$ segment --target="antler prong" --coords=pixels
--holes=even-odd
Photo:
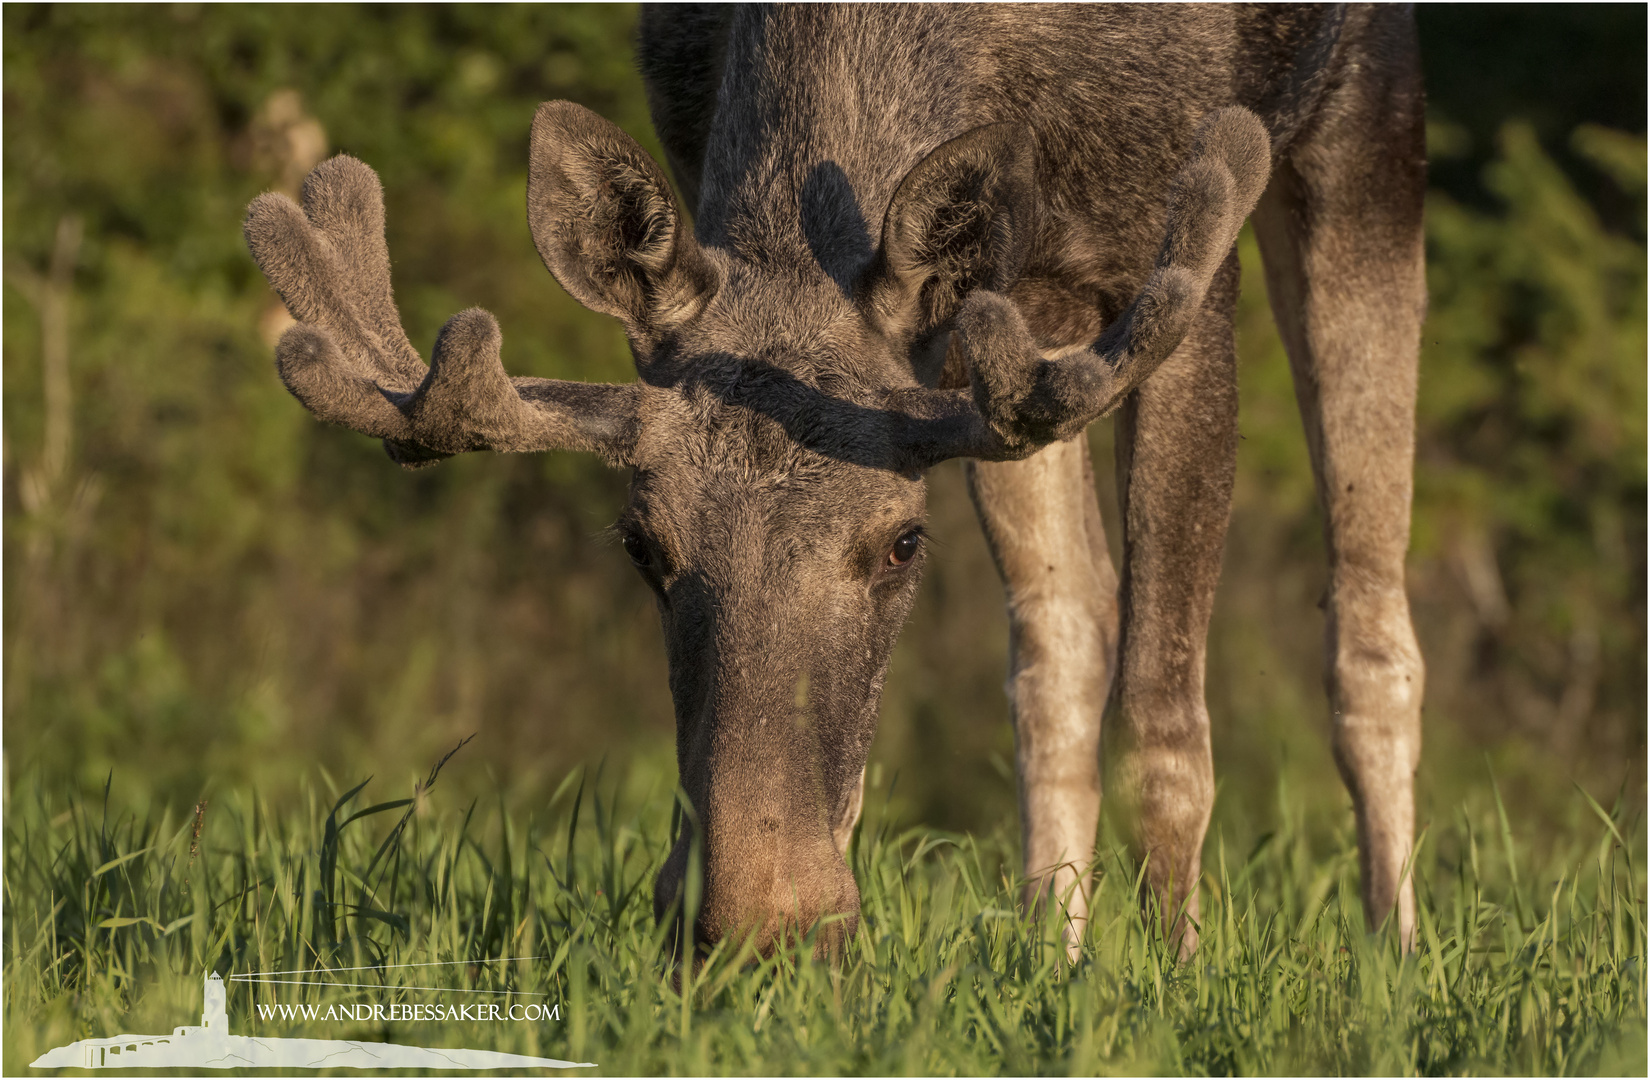
[[[316,326],[298,322],[284,333],[276,349],[276,367],[288,390],[319,418],[377,438],[404,440],[411,434],[407,418],[385,395],[382,384],[361,372],[342,354],[331,334]]]
[[[1199,127],[1190,157],[1171,185],[1167,226],[1154,269],[1127,311],[1090,346],[1053,358],[1042,357],[1018,309],[1007,297],[982,289],[971,294],[958,314],[957,329],[970,367],[973,402],[985,424],[979,429],[953,422],[948,429],[976,440],[971,446],[931,446],[926,454],[1004,459],[1022,458],[1050,443],[1072,437],[1098,417],[1112,410],[1171,354],[1191,328],[1210,285],[1265,186],[1270,170],[1270,140],[1259,118],[1245,108],[1225,108],[1212,113]]]
[[[528,451],[564,448],[596,451],[614,461],[625,460],[633,440],[634,391],[624,386],[584,392],[554,380],[512,379],[501,366],[501,335],[493,316],[477,308],[458,313],[442,328],[428,369],[407,340],[393,301],[388,252],[383,239],[383,196],[376,174],[361,161],[341,155],[319,165],[304,182],[302,208],[278,193],[261,196],[249,206],[244,232],[255,259],[298,321],[277,345],[277,368],[290,391],[318,417],[384,440],[392,458],[406,465],[427,464],[449,454],[473,450]]]

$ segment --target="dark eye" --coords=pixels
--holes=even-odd
[[[622,539],[622,545],[634,564],[639,567],[646,567],[650,565],[651,559],[649,551],[645,541],[638,535],[634,533],[625,533]]]
[[[909,563],[919,549],[922,537],[921,529],[913,529],[900,537],[895,543],[888,554],[887,561],[889,566],[902,566]]]

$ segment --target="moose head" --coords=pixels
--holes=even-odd
[[[764,951],[825,919],[823,948],[854,932],[860,898],[844,856],[861,807],[863,776],[890,651],[912,605],[924,562],[924,470],[949,458],[1017,459],[1075,433],[1117,404],[1177,346],[1268,177],[1269,140],[1257,117],[1240,107],[1211,112],[1166,196],[1167,230],[1153,271],[1131,306],[1092,345],[1045,356],[1008,297],[1039,222],[1035,143],[1025,129],[1001,123],[975,129],[934,148],[903,177],[886,206],[879,243],[845,287],[822,271],[761,264],[694,237],[658,164],[615,125],[570,102],[545,103],[533,121],[527,203],[531,232],[548,270],[582,305],[622,320],[640,378],[622,386],[507,376],[496,321],[478,308],[455,314],[439,333],[427,368],[404,334],[392,296],[379,179],[364,163],[343,155],[318,165],[303,186],[302,207],[275,193],[252,202],[244,227],[253,256],[298,321],[277,344],[276,365],[288,389],[317,417],[383,440],[394,461],[417,467],[463,451],[586,451],[633,471],[628,505],[616,525],[624,549],[655,594],[667,644],[681,783],[693,809],[655,885],[656,913],[677,912],[691,847],[702,843],[704,892],[694,931],[701,945],[739,934]]]

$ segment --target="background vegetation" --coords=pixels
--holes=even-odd
[[[576,306],[542,270],[524,224],[526,128],[538,101],[571,97],[610,117],[656,151],[632,60],[630,7],[6,7],[4,11],[4,782],[8,820],[35,822],[28,840],[8,826],[6,914],[42,883],[17,869],[68,836],[62,815],[86,799],[173,817],[203,798],[301,813],[309,788],[376,775],[401,791],[462,735],[479,733],[442,779],[445,797],[540,811],[570,768],[607,757],[668,807],[672,723],[653,601],[603,531],[621,506],[625,477],[574,455],[462,457],[413,474],[393,467],[375,442],[317,424],[280,389],[269,360],[285,316],[240,241],[240,213],[258,191],[295,188],[310,164],[338,150],[361,156],[383,177],[399,302],[413,342],[427,346],[448,314],[475,303],[499,315],[512,372],[597,380],[633,377],[619,326]],[[1492,765],[1507,794],[1508,831],[1551,884],[1599,828],[1571,781],[1605,805],[1642,806],[1645,764],[1645,16],[1644,7],[1422,8],[1419,17],[1431,99],[1429,241],[1432,305],[1424,344],[1411,593],[1428,669],[1420,820],[1441,825],[1483,802]],[[1209,692],[1221,782],[1216,831],[1241,852],[1280,828],[1279,790],[1298,800],[1298,842],[1318,860],[1343,857],[1351,818],[1327,751],[1319,611],[1325,568],[1311,479],[1284,357],[1272,330],[1252,244],[1246,239],[1241,335],[1242,429],[1238,490],[1210,651]],[[1007,838],[1016,834],[1000,591],[953,464],[933,472],[930,521],[939,546],[891,673],[871,770],[874,810],[891,821]],[[1103,422],[1091,435],[1111,521],[1110,432]],[[1458,873],[1465,842],[1434,847],[1422,872]],[[1627,872],[1629,909],[1642,913],[1643,861]],[[7,935],[8,996],[22,947]]]

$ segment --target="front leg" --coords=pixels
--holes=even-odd
[[[1175,352],[1129,397],[1117,420],[1118,465],[1123,518],[1122,630],[1117,711],[1108,723],[1106,757],[1114,788],[1113,807],[1131,820],[1138,852],[1146,862],[1146,881],[1182,958],[1196,949],[1201,848],[1215,798],[1209,716],[1204,698],[1206,640],[1229,516],[1236,462],[1238,406],[1232,320],[1237,295],[1238,263],[1233,252],[1215,279],[1196,324]]]
[[[1049,898],[1065,906],[1067,947],[1074,959],[1086,921],[1100,797],[1099,748],[1102,713],[1109,693],[1118,637],[1117,576],[1108,553],[1095,492],[1086,436],[1051,445],[1023,461],[1004,463],[968,462],[969,488],[1005,588],[1010,626],[1010,671],[1007,687],[1013,713],[1023,845],[1028,883],[1024,902],[1035,907]]]

